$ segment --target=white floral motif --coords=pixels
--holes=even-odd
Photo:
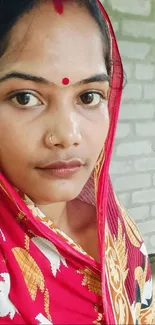
[[[60,269],[61,262],[66,268],[67,266],[66,262],[63,256],[61,256],[59,252],[53,244],[49,241],[41,237],[34,237],[32,240],[35,245],[37,246],[50,262],[52,273],[56,278],[57,273]]]
[[[134,301],[133,304],[131,306],[131,310],[134,322],[135,325],[136,323],[136,304]]]
[[[9,296],[10,290],[10,277],[8,273],[1,273],[0,276],[5,281],[0,281],[0,317],[5,317],[9,315],[10,319],[13,319],[17,311],[16,309],[10,300],[8,294]]]
[[[148,281],[147,281],[144,286],[142,300],[142,304],[148,306],[148,300],[151,300],[152,296],[152,290],[153,292],[152,287],[152,279]]]
[[[140,249],[141,253],[145,256],[149,255],[147,253],[147,252],[145,244],[143,243]]]
[[[39,324],[37,325],[53,325],[53,323],[52,323],[45,317],[41,314],[41,313],[37,315],[35,319],[39,321]]]

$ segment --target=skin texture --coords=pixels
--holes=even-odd
[[[89,206],[81,204],[79,213],[76,205],[69,201],[76,199],[92,173],[107,136],[109,125],[108,107],[107,100],[109,88],[109,82],[92,82],[88,84],[79,83],[83,80],[99,74],[107,74],[103,56],[103,46],[99,29],[96,23],[86,9],[74,5],[70,6],[65,3],[63,15],[59,15],[51,4],[51,0],[43,3],[21,18],[12,29],[8,49],[0,60],[0,78],[15,71],[19,73],[23,73],[44,78],[47,82],[37,82],[12,78],[0,82],[0,162],[1,168],[13,185],[25,193],[60,227],[88,250],[84,242],[81,242],[80,231],[86,236],[90,219],[96,213]],[[41,167],[59,160],[69,160],[71,159],[79,159],[85,164],[78,172],[67,178],[48,177],[36,168]],[[29,105],[25,106],[18,103],[16,92],[27,91],[31,93]],[[96,93],[91,104],[87,105],[83,103],[80,96],[88,91]],[[97,229],[91,228],[87,239],[91,239]],[[69,78],[69,84],[64,86],[61,81],[65,78]],[[83,216],[87,215],[91,216],[84,221]],[[75,218],[71,217],[76,208]],[[52,135],[52,145],[48,139]],[[78,235],[74,235],[78,229]]]

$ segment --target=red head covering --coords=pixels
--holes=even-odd
[[[103,302],[106,315],[107,324],[133,324],[131,309],[136,313],[137,322],[143,324],[153,324],[153,309],[152,300],[144,307],[142,300],[142,293],[146,288],[150,280],[150,267],[146,255],[143,250],[144,244],[134,223],[127,214],[125,210],[120,206],[117,200],[112,187],[109,175],[109,167],[111,158],[118,118],[121,98],[123,87],[123,68],[115,36],[111,22],[107,14],[99,0],[97,0],[104,19],[108,24],[111,40],[111,58],[112,62],[111,85],[111,89],[109,101],[110,127],[109,132],[105,146],[105,160],[101,164],[98,179],[97,200],[99,227],[99,233],[102,261],[102,280]],[[116,285],[117,281],[113,280],[116,275],[110,276],[111,266],[107,260],[112,258],[111,263],[115,263],[115,273],[118,267],[122,262],[121,268],[122,272],[121,275],[125,280],[122,284],[122,288]],[[109,285],[111,288],[113,315],[109,310],[110,301],[108,298]],[[143,290],[140,278],[140,273],[143,280]],[[151,298],[151,285],[148,290]],[[110,229],[110,236],[106,234]],[[138,296],[138,289],[142,292]],[[117,258],[114,253],[118,254]],[[103,295],[105,291],[107,294]]]
[[[126,213],[119,205],[115,197],[111,184],[109,176],[109,168],[117,123],[123,84],[123,68],[114,32],[109,18],[101,3],[97,0],[104,19],[108,25],[111,41],[111,59],[112,63],[111,80],[111,90],[109,100],[110,128],[107,140],[104,146],[105,154],[104,160],[102,153],[95,169],[96,201],[98,221],[98,230],[100,255],[102,270],[102,297],[105,323],[110,325],[119,324],[153,324],[153,313],[152,298],[149,289],[151,285],[149,264],[143,242],[135,225]],[[36,318],[38,308],[42,309],[40,301],[44,300],[45,311],[49,321],[51,321],[50,314],[50,308],[53,310],[49,302],[50,292],[52,297],[55,281],[51,288],[51,277],[48,281],[49,275],[49,267],[47,260],[35,246],[33,236],[37,236],[44,239],[44,246],[47,241],[53,244],[70,260],[70,255],[73,259],[72,261],[78,264],[78,260],[82,261],[83,265],[91,265],[96,266],[95,262],[90,262],[90,258],[76,250],[68,245],[65,251],[61,238],[55,232],[48,229],[35,218],[17,193],[8,182],[1,173],[0,208],[0,273],[4,276],[1,272],[4,268],[4,259],[8,270],[4,273],[10,274],[11,280],[16,291],[12,290],[9,297],[13,303],[17,302],[18,311],[15,321],[21,324],[21,319],[17,317],[21,315],[23,323],[32,322],[38,324],[36,320],[44,321],[41,311]],[[26,267],[22,259],[24,255],[25,264],[29,258],[32,263],[32,255],[35,260],[33,264],[32,276],[29,268],[28,275],[25,271]],[[63,3],[59,0],[53,0],[56,11],[60,14],[63,12]],[[63,258],[61,258],[65,274],[69,271]],[[85,190],[85,196],[89,197],[90,187],[86,185]],[[0,310],[0,323],[5,323],[4,318],[1,318],[1,308]],[[29,309],[29,314],[25,310],[25,301]],[[25,283],[21,274],[20,267],[25,277]],[[76,280],[73,284],[73,293],[76,287]],[[99,322],[101,314],[95,324],[103,324]],[[17,291],[20,296],[20,302],[17,298]],[[21,290],[23,290],[24,295],[20,295]],[[29,293],[25,288],[27,284]],[[69,274],[66,279],[71,279]],[[79,293],[79,299],[83,296]],[[34,278],[35,271],[37,276]],[[43,267],[47,266],[47,270]]]

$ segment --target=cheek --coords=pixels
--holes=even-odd
[[[109,116],[108,103],[107,103],[101,107],[100,112],[102,120],[102,123],[105,124],[109,124]],[[109,125],[108,126],[109,128]]]
[[[1,163],[5,164],[18,163],[22,162],[24,164],[25,159],[29,156],[29,153],[31,149],[32,143],[28,138],[28,132],[26,136],[26,134],[25,129],[15,120],[10,117],[10,119],[5,120],[1,120],[0,125],[0,157]]]
[[[91,130],[89,133],[89,143],[91,146],[91,155],[93,162],[96,162],[97,159],[101,152],[101,151],[104,147],[105,142],[107,138],[110,123],[109,118],[108,110],[104,110],[104,112],[102,113],[100,112],[97,117],[97,118],[94,119],[94,122],[92,122],[91,129]]]
[[[106,140],[108,134],[110,123],[109,117],[108,104],[107,104],[102,107],[101,106],[100,112],[98,116],[98,122],[96,126],[96,135],[98,139],[98,141],[102,143],[102,145],[103,147]],[[98,124],[98,128],[97,126]]]

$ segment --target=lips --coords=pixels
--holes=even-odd
[[[58,178],[66,178],[70,177],[79,171],[85,164],[79,159],[73,159],[69,161],[56,161],[56,162],[44,165],[38,168],[37,168],[41,174],[42,174]]]
[[[44,166],[39,169],[71,169],[80,167],[84,165],[84,163],[80,160],[73,160],[69,161],[58,161]]]

